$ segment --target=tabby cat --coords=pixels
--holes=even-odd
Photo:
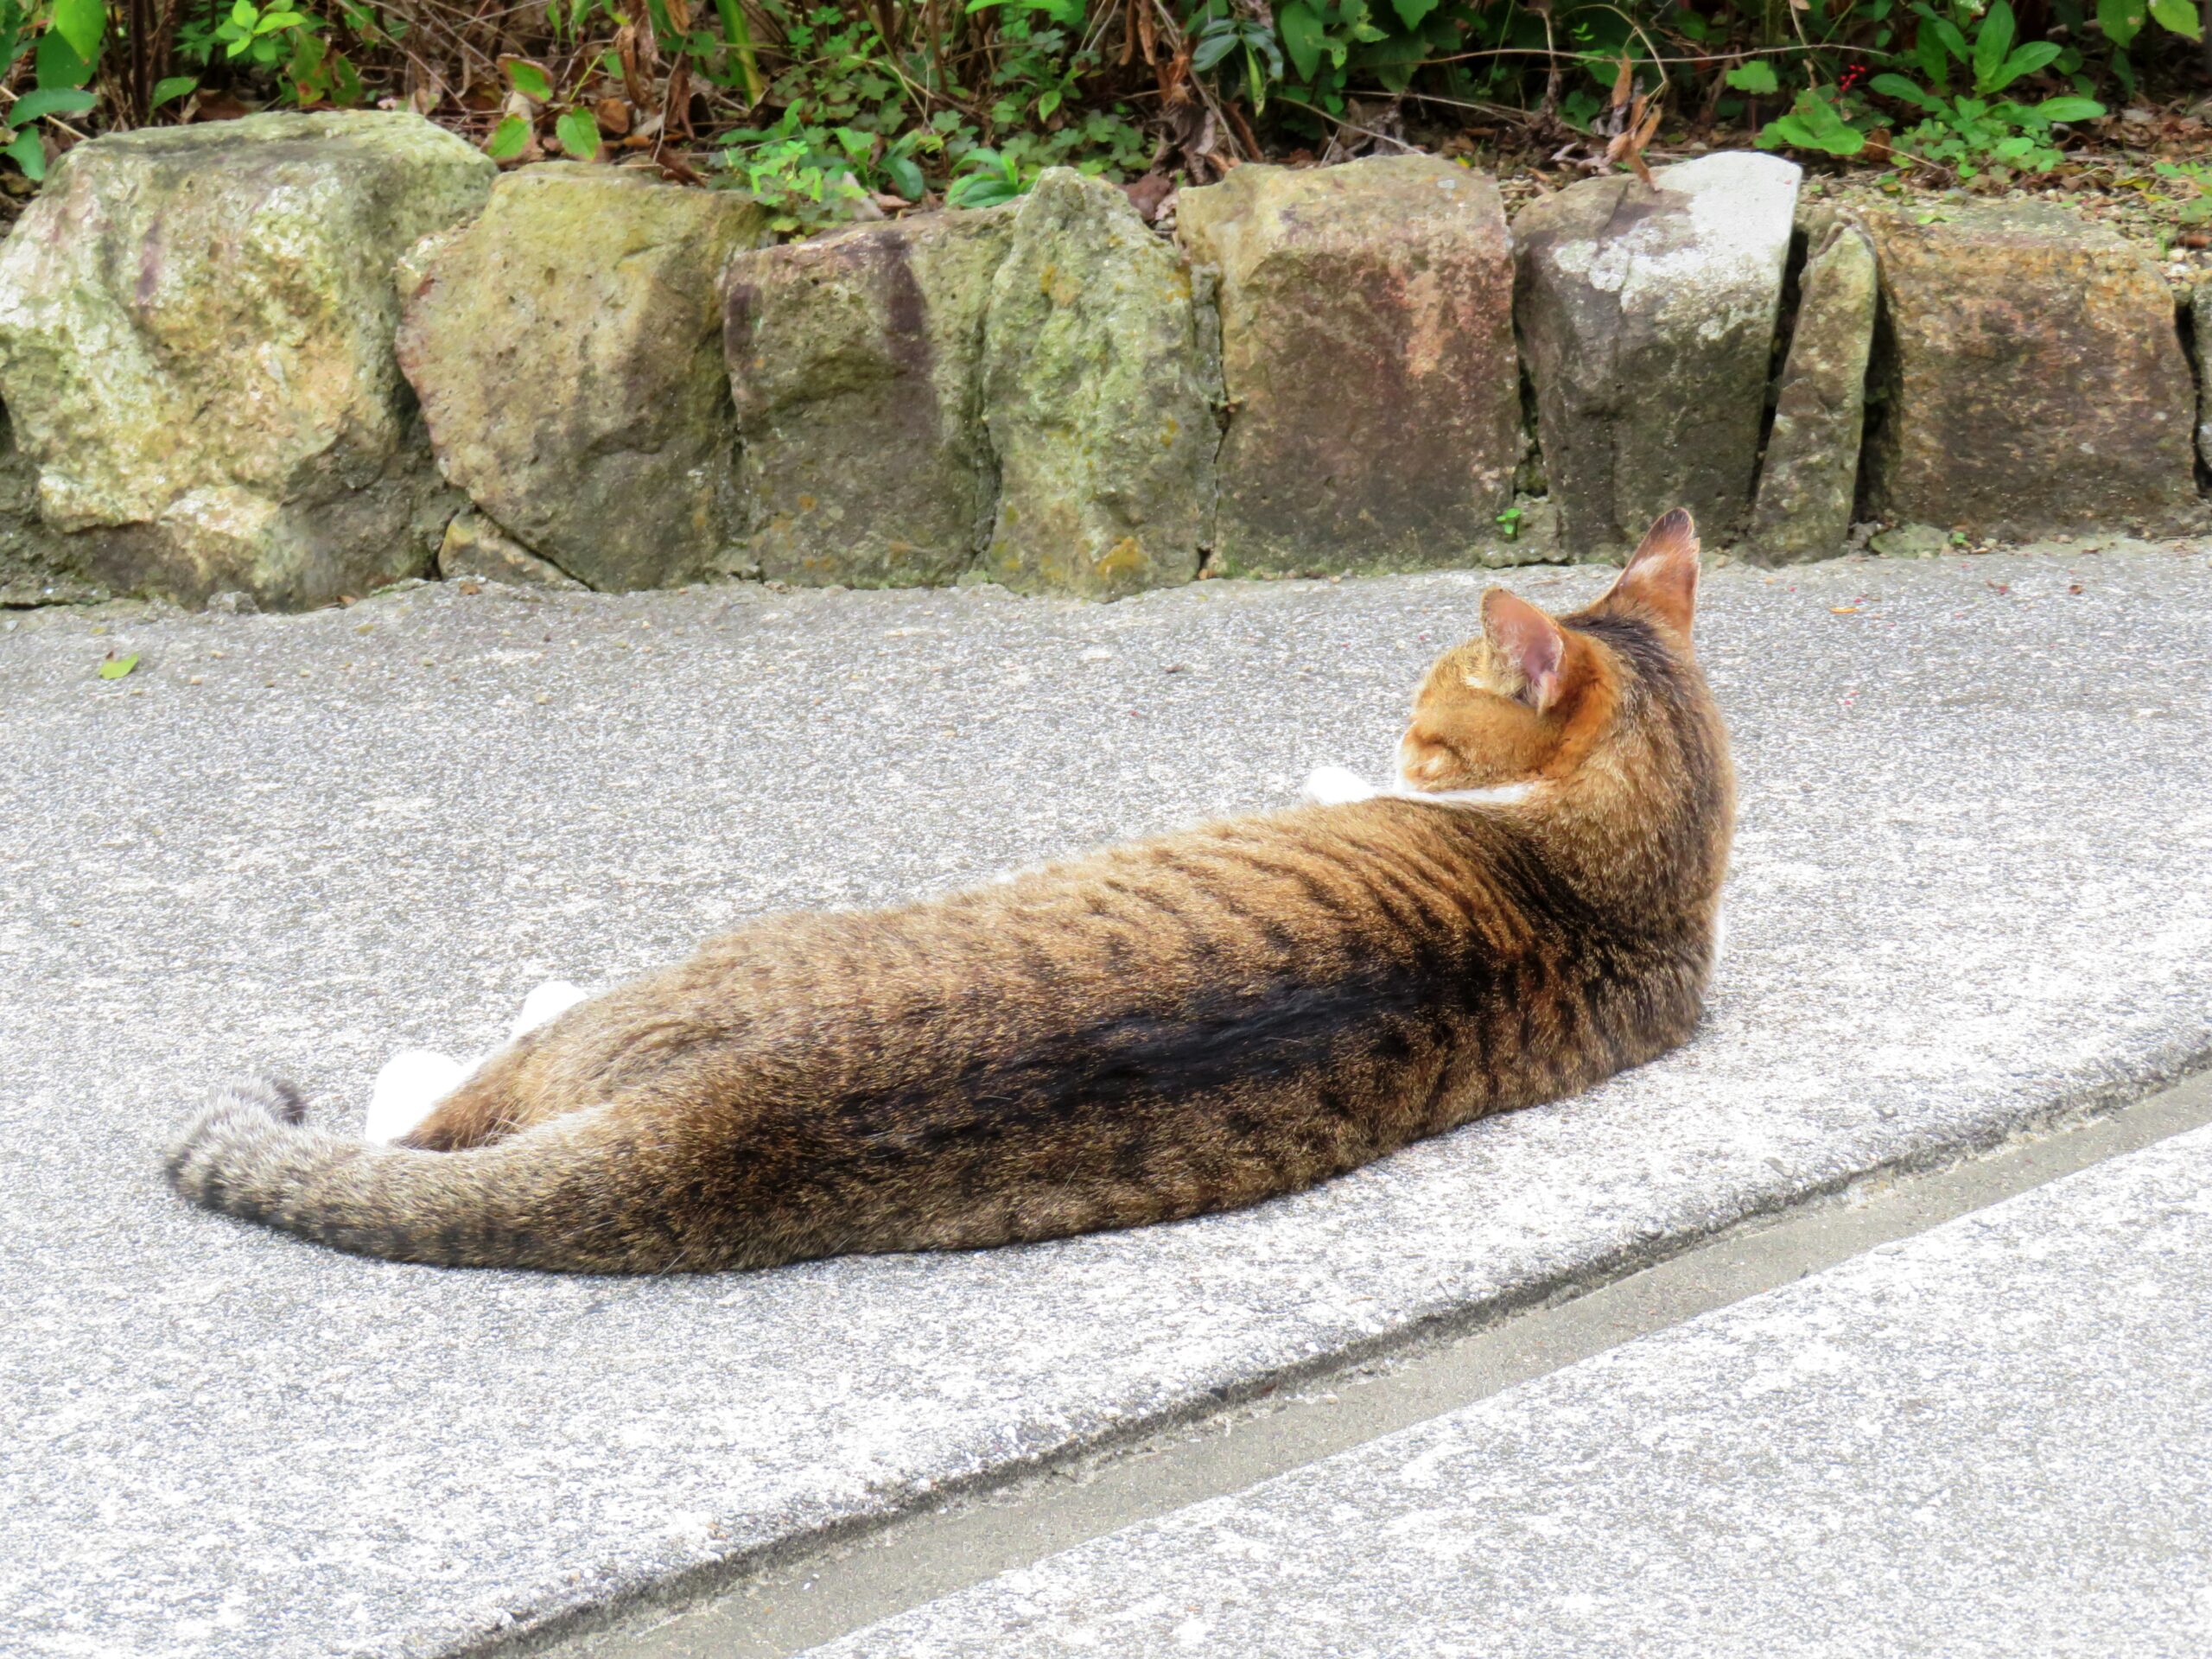
[[[1105,850],[999,884],[884,912],[780,916],[709,941],[691,959],[575,1005],[491,1057],[392,1146],[369,1144],[305,1124],[298,1096],[281,1084],[226,1090],[190,1123],[167,1160],[174,1187],[194,1202],[350,1251],[420,1262],[608,1273],[752,1268],[830,1254],[988,1246],[1224,1211],[1306,1187],[1479,1116],[1569,1095],[1682,1043],[1699,1020],[1731,830],[1732,788],[1724,731],[1690,645],[1699,550],[1689,516],[1661,518],[1601,600],[1558,620],[1499,588],[1484,595],[1480,633],[1429,668],[1399,752],[1401,784],[1376,797],[1228,821]]]

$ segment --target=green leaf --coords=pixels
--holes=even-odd
[[[1842,120],[1830,103],[1809,90],[1800,93],[1789,112],[1762,130],[1758,141],[1764,149],[1783,144],[1840,156],[1856,156],[1865,147],[1865,136]]]
[[[542,104],[552,101],[553,94],[548,76],[543,69],[535,63],[517,60],[506,63],[506,73],[511,86],[524,97]]]
[[[563,149],[575,159],[585,161],[595,159],[600,151],[601,137],[595,119],[588,110],[572,109],[561,116],[556,124],[556,136]]]
[[[1911,53],[1927,79],[1939,91],[1947,86],[1949,61],[1942,45],[1932,31],[1924,29],[1916,30]]]
[[[44,180],[46,171],[45,156],[42,144],[36,133],[28,130],[16,134],[3,152],[16,161],[26,177],[35,182]]]
[[[188,96],[198,87],[198,78],[191,76],[172,76],[157,80],[152,92],[151,107],[157,109],[168,103]]]
[[[898,194],[909,201],[918,201],[926,192],[926,182],[919,168],[910,157],[894,155],[885,162],[884,171]]]
[[[130,674],[140,660],[138,653],[134,653],[119,658],[111,654],[101,661],[97,671],[99,677],[104,680],[118,680]]]
[[[1411,30],[1419,28],[1421,22],[1440,3],[1440,0],[1393,0],[1394,9],[1407,29]]]
[[[1867,84],[1871,90],[1879,94],[1910,103],[1930,111],[1941,111],[1946,107],[1943,101],[1907,78],[1895,73],[1885,73],[1872,78]]]
[[[1300,0],[1294,0],[1277,13],[1277,23],[1286,51],[1301,79],[1309,82],[1314,79],[1325,42],[1324,29],[1313,10]]]
[[[97,101],[92,92],[74,88],[50,88],[40,87],[23,94],[10,108],[8,119],[13,125],[24,126],[49,113],[68,113],[92,108]]]
[[[495,161],[509,160],[521,154],[527,146],[531,130],[530,124],[520,116],[509,114],[499,122],[485,146],[485,153]]]
[[[2101,118],[2107,112],[2105,106],[2094,99],[2079,97],[2059,96],[2045,99],[2030,108],[2046,120],[2056,123],[2074,123]]]
[[[1020,194],[1019,186],[994,173],[970,175],[955,181],[949,187],[946,198],[949,206],[963,209],[976,209],[995,206],[1015,199]]]
[[[67,41],[79,58],[89,65],[95,60],[105,23],[105,7],[101,0],[55,0],[49,29]]]
[[[1954,23],[1929,11],[1923,6],[1923,10],[1924,20],[1933,29],[1938,40],[1953,59],[1962,64],[1971,63],[1971,54],[1962,34]]]
[[[2008,0],[1994,0],[1976,36],[1973,49],[1973,67],[1977,90],[1993,91],[1997,73],[2010,53],[2016,35],[2016,21]]]
[[[1772,67],[1764,60],[1755,60],[1730,69],[1725,78],[1727,85],[1734,89],[1755,95],[1770,95],[1779,91],[1779,84]]]
[[[1236,33],[1230,28],[1211,29],[1203,35],[1192,54],[1192,69],[1202,73],[1210,70],[1221,61],[1238,43]]]
[[[2145,19],[2145,0],[2098,0],[2096,18],[2107,40],[2115,48],[2124,49],[2131,44],[2142,28]]]
[[[2149,14],[2165,29],[2192,41],[2202,39],[2202,21],[2196,0],[2150,0]]]
[[[40,38],[35,58],[35,80],[41,88],[78,87],[88,81],[93,73],[92,62],[77,54],[66,37],[57,30],[49,29]]]
[[[2025,75],[2037,72],[2055,61],[2061,54],[2063,48],[2053,41],[2034,41],[2020,48],[2005,60],[1984,90],[1999,91]]]

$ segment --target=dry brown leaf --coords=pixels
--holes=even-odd
[[[694,136],[690,119],[691,66],[689,57],[679,57],[670,69],[662,106],[664,133],[672,133],[679,130],[686,137]]]
[[[632,105],[642,108],[651,101],[649,83],[645,72],[645,54],[650,38],[642,38],[634,24],[626,22],[617,29],[613,41],[626,93]]]
[[[609,96],[596,99],[592,107],[594,115],[601,133],[611,137],[620,137],[628,134],[632,124],[632,108],[626,99]]]
[[[1625,130],[1610,141],[1605,150],[1605,158],[1608,163],[1626,163],[1645,186],[1652,187],[1655,181],[1635,140],[1635,133]]]
[[[1155,170],[1121,187],[1141,218],[1147,223],[1154,222],[1160,215],[1162,204],[1176,194],[1174,182],[1168,175]]]
[[[1624,49],[1619,60],[1619,65],[1610,102],[1611,107],[1617,108],[1629,102],[1632,94],[1634,83],[1634,68],[1632,57]]]
[[[1637,95],[1620,132],[1608,144],[1605,156],[1609,163],[1625,162],[1647,188],[1655,188],[1655,181],[1643,155],[1656,132],[1662,114],[1661,107],[1644,95]]]

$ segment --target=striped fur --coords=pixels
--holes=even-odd
[[[1732,811],[1725,735],[1688,644],[1698,549],[1687,514],[1662,518],[1604,600],[1557,623],[1499,589],[1484,597],[1483,632],[1431,667],[1400,754],[1413,793],[1220,823],[1097,854],[950,898],[884,912],[778,917],[709,942],[693,958],[579,1005],[495,1056],[397,1145],[371,1145],[300,1122],[296,1101],[267,1086],[225,1091],[190,1124],[169,1155],[170,1180],[189,1200],[347,1250],[414,1262],[616,1273],[755,1268],[834,1253],[988,1246],[1222,1211],[1302,1188],[1479,1116],[1571,1094],[1684,1041],[1698,1020]],[[1463,793],[1526,784],[1525,798],[1494,806]]]

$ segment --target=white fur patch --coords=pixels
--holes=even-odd
[[[1384,796],[1446,806],[1514,805],[1529,801],[1536,785],[1529,781],[1461,791],[1432,791],[1417,788],[1401,775],[1378,789],[1344,767],[1326,766],[1310,773],[1303,790],[1307,799],[1321,804],[1347,804]]]
[[[1306,779],[1303,793],[1309,801],[1324,805],[1349,804],[1372,798],[1377,794],[1376,789],[1348,768],[1332,766],[1317,768]]]
[[[510,1041],[552,1021],[569,1008],[588,999],[586,992],[569,982],[550,981],[541,984],[529,993],[509,1031]]]
[[[1524,803],[1532,794],[1535,785],[1528,781],[1467,790],[1444,791],[1421,791],[1402,782],[1400,786],[1391,791],[1395,796],[1438,804],[1458,805],[1509,805]]]
[[[386,1144],[404,1135],[427,1118],[438,1104],[490,1058],[488,1053],[464,1062],[433,1051],[412,1049],[397,1052],[380,1070],[372,1086],[372,1099],[364,1128],[365,1141]],[[588,997],[584,991],[569,982],[549,981],[531,990],[508,1030],[511,1042],[550,1022]]]
[[[470,1069],[448,1056],[426,1050],[412,1049],[397,1052],[377,1073],[363,1136],[372,1143],[387,1143],[405,1135],[427,1117],[441,1100],[463,1081]]]

